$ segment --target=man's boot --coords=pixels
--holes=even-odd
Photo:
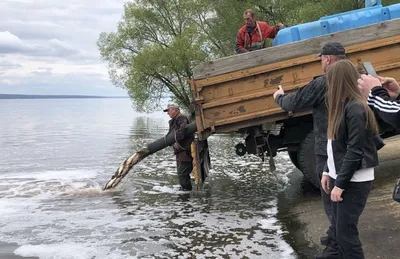
[[[326,247],[322,252],[322,253],[316,256],[315,259],[339,259],[339,252],[337,244],[331,238],[330,241]]]
[[[328,236],[324,236],[320,238],[320,241],[321,245],[325,246],[329,246],[328,245],[330,242],[331,238]]]

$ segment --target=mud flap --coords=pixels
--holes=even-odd
[[[191,146],[191,153],[193,160],[193,169],[194,185],[198,188],[196,189],[200,189],[202,188],[205,181],[209,174],[211,167],[211,163],[210,159],[208,143],[207,140],[200,141],[197,137],[196,137],[192,143]]]
[[[266,143],[267,151],[269,155],[269,164],[270,172],[275,172],[276,168],[276,167],[273,155],[272,156],[272,152],[269,142],[269,134],[270,136],[269,132],[268,135],[266,139]]]

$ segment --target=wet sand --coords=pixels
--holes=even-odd
[[[376,179],[365,209],[360,218],[359,227],[360,237],[363,247],[366,259],[380,258],[385,259],[395,259],[400,258],[400,204],[392,200],[392,192],[397,179],[400,178],[400,137],[385,140],[386,145],[383,149],[379,151],[380,163],[375,172]],[[302,258],[313,258],[312,256],[323,248],[319,242],[319,238],[324,235],[328,222],[323,210],[321,201],[317,191],[309,192],[305,191],[302,196],[297,199],[284,217],[286,220],[286,225],[290,233],[287,239]]]

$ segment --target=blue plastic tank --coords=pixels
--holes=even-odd
[[[366,0],[366,7],[361,9],[351,11],[332,15],[323,17],[316,21],[286,28],[279,31],[278,34],[272,42],[273,46],[294,42],[332,33],[351,29],[364,26],[371,24],[393,19],[400,18],[400,4],[396,4],[384,7],[381,4],[381,0]]]

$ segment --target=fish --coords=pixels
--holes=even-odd
[[[120,164],[120,165],[116,171],[113,175],[110,180],[109,179],[102,189],[103,191],[115,188],[121,181],[129,172],[133,167],[133,166],[137,164],[150,154],[150,150],[145,147],[143,148],[142,148],[138,151],[124,160],[124,162]]]

